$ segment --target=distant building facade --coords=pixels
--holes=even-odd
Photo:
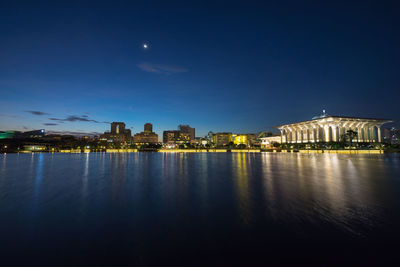
[[[191,142],[190,135],[187,133],[182,133],[181,131],[177,130],[169,130],[163,132],[163,143],[166,144],[182,144],[189,143]]]
[[[188,125],[179,125],[177,130],[168,130],[163,132],[163,143],[166,144],[182,144],[195,143],[195,128],[193,128]]]
[[[132,138],[131,131],[130,129],[125,129],[125,123],[121,122],[112,122],[111,125],[111,131],[109,132],[105,132],[104,134],[100,136],[100,140],[117,143],[130,143]]]
[[[195,128],[193,128],[188,125],[179,125],[178,128],[179,131],[184,134],[188,134],[190,138],[190,140],[191,142],[195,140]]]
[[[146,123],[144,126],[144,132],[139,133],[135,134],[133,138],[133,142],[137,144],[154,144],[158,143],[158,136],[157,134],[153,132],[153,127],[151,123]]]
[[[383,142],[389,144],[394,144],[392,145],[399,144],[400,144],[400,130],[395,128],[396,127],[391,127],[393,128],[385,128],[384,131],[384,135]]]
[[[245,134],[232,134],[232,142],[236,145],[245,145],[249,147],[250,147],[256,144],[257,140],[257,135],[255,134],[247,133]]]
[[[329,115],[324,112],[321,116],[315,117],[311,120],[283,125],[277,127],[281,132],[281,143],[305,143],[328,142],[340,142],[348,130],[355,131],[357,134],[355,142],[382,142],[381,133],[381,125],[392,121],[386,119],[366,118],[335,116]]]
[[[232,143],[232,133],[230,132],[220,132],[213,134],[212,139],[212,143],[213,143],[217,146],[223,146],[228,145],[231,141]]]
[[[209,138],[211,143],[218,147],[219,146],[225,146],[230,144],[239,145],[244,145],[248,147],[250,147],[254,146],[257,142],[257,135],[255,134],[250,133],[238,134],[234,134],[231,132],[219,132],[217,133],[209,132],[207,136],[207,138]]]

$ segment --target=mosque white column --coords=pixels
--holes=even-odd
[[[338,142],[341,141],[342,135],[343,129],[342,131],[342,126],[340,123],[338,126]]]
[[[290,131],[290,143],[293,143],[295,140],[295,133],[293,128],[291,128]]]
[[[374,140],[374,138],[373,129],[371,125],[368,125],[368,142],[373,142]]]
[[[345,124],[342,129],[343,131],[343,135],[345,139],[346,135],[347,129]]]
[[[303,143],[304,141],[304,135],[303,128],[301,128],[300,131],[300,143]]]
[[[330,142],[329,126],[327,125],[325,125],[324,128],[324,134],[325,136],[324,141],[326,142]]]
[[[318,135],[317,131],[318,127],[317,124],[314,128],[313,126],[313,135],[314,143],[317,143],[318,141]]]
[[[371,142],[376,142],[376,138],[375,127],[373,124],[371,128],[372,135],[372,139],[373,141]]]
[[[338,142],[338,127],[335,125],[333,125],[332,128],[332,135],[333,141]]]
[[[297,137],[296,143],[300,143],[301,142],[301,138],[300,129],[298,128],[296,129]]]
[[[365,124],[363,126],[363,140],[364,142],[368,142],[368,130]]]
[[[381,140],[381,126],[377,126],[378,140],[379,143],[383,142]]]
[[[362,142],[362,127],[360,126],[358,126],[357,137],[358,142]]]
[[[360,134],[359,132],[360,138],[360,142],[365,142],[365,138],[364,129],[365,123],[362,123],[360,126]]]
[[[288,143],[287,129],[288,128],[284,128],[284,142],[287,143]]]

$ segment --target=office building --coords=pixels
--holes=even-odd
[[[132,138],[131,131],[130,129],[125,129],[125,123],[121,122],[112,122],[111,125],[111,130],[110,132],[106,132],[102,135],[100,136],[100,140],[116,143],[130,143]]]
[[[188,125],[179,125],[178,128],[179,131],[184,134],[188,134],[191,142],[195,140],[195,128],[193,128]]]
[[[166,144],[186,144],[191,142],[190,135],[187,133],[182,133],[181,131],[177,130],[169,130],[163,132],[163,143]]]

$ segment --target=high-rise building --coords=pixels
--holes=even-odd
[[[181,133],[188,134],[190,138],[190,141],[194,141],[195,139],[195,128],[193,128],[188,125],[179,125],[178,128]]]
[[[153,132],[153,125],[150,123],[146,123],[144,126],[144,132],[149,132],[149,133]]]
[[[144,132],[138,133],[134,135],[134,143],[145,144],[154,144],[158,143],[158,135],[152,131],[152,124],[150,123],[146,123],[144,126]]]
[[[111,125],[111,134],[123,134],[125,131],[125,123],[121,122],[112,122]]]
[[[108,142],[121,143],[127,143],[131,142],[131,138],[132,138],[130,129],[125,129],[125,123],[121,122],[112,122],[111,125],[111,132],[106,132],[102,135],[100,137],[101,140],[107,140]]]

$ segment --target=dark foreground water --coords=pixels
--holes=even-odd
[[[263,153],[190,153],[186,154],[146,153],[114,154],[91,153],[87,154],[0,154],[0,265],[57,266],[62,265],[157,266],[174,265],[192,266],[259,265],[295,264],[388,265],[400,262],[400,155],[347,155],[321,154],[315,155]]]

